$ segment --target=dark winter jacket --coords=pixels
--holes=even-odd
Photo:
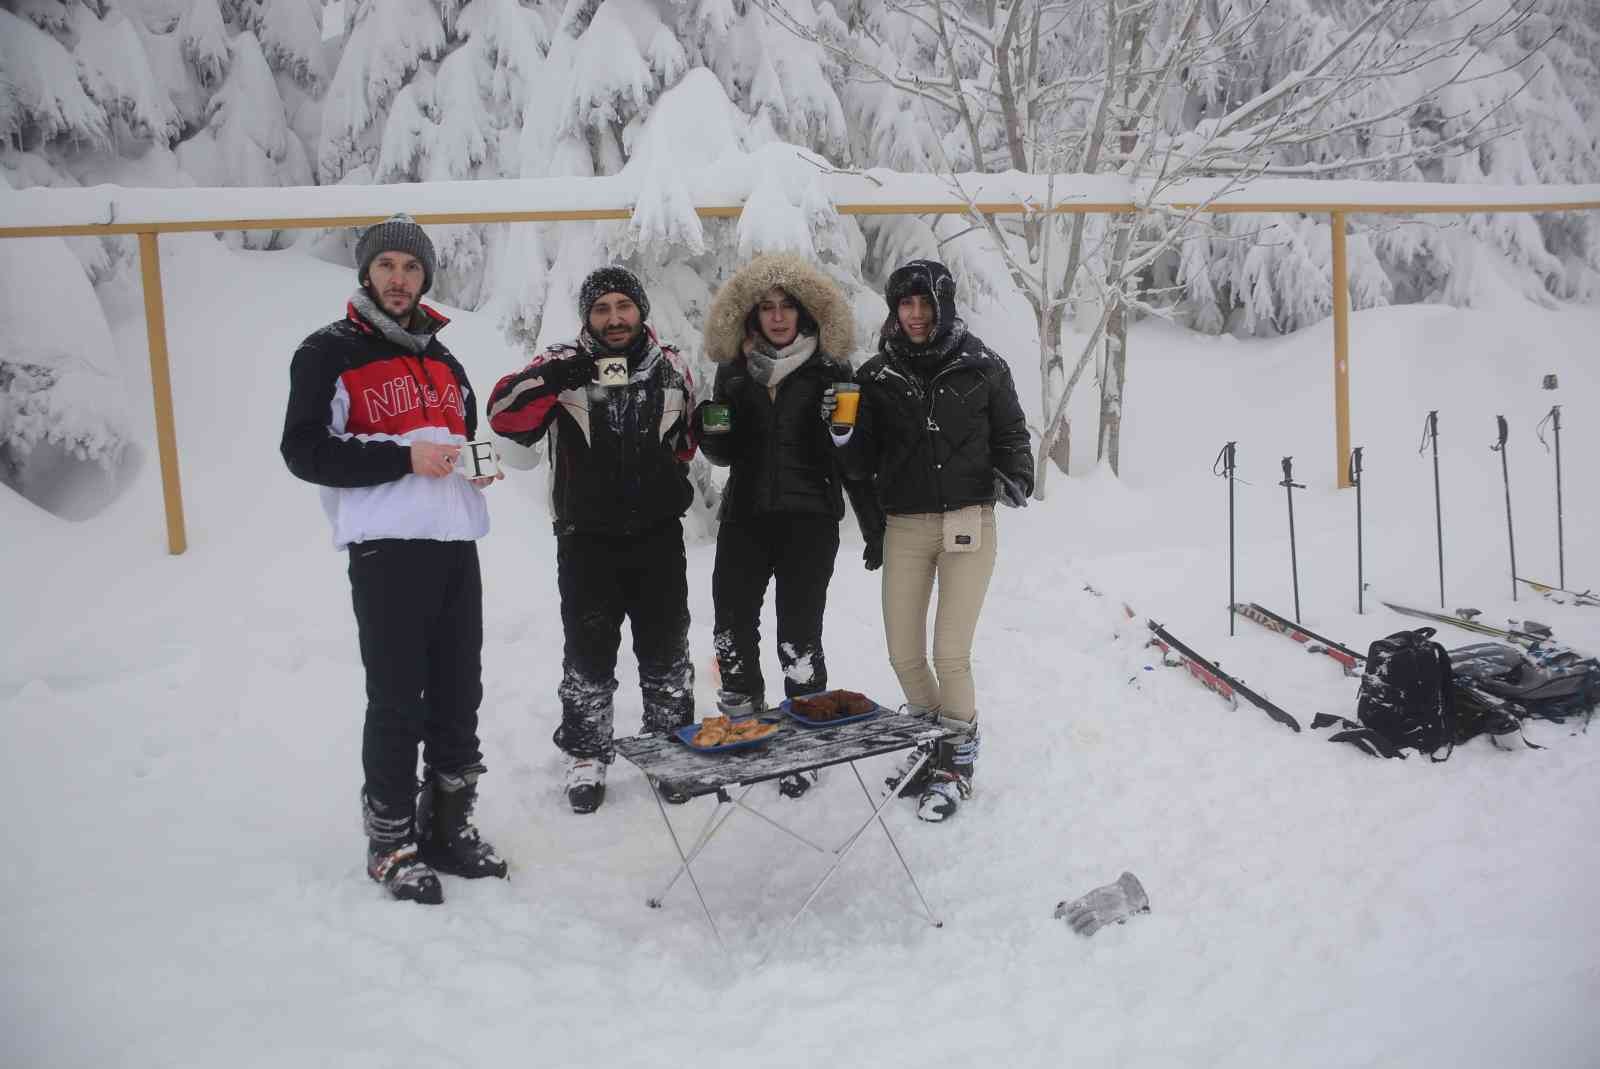
[[[624,387],[606,388],[593,381],[595,344],[585,333],[576,343],[551,346],[520,371],[499,380],[488,401],[489,423],[495,432],[524,447],[547,439],[552,474],[550,488],[555,533],[594,532],[625,535],[649,530],[683,515],[694,497],[686,469],[697,447],[689,416],[694,389],[688,365],[675,348],[659,344],[648,327],[638,348],[629,354],[630,382]]]
[[[436,336],[448,319],[427,306],[418,307],[432,331],[420,353],[407,350],[362,316],[352,301],[344,318],[314,332],[298,347],[290,368],[290,389],[279,451],[293,475],[322,487],[322,501],[333,527],[336,546],[380,538],[454,540],[482,538],[489,527],[483,493],[461,477],[431,478],[412,474],[410,445],[417,440],[459,445],[475,437],[477,424],[476,405],[464,368]]]
[[[854,481],[847,487],[826,426],[818,416],[823,392],[831,383],[851,381],[850,368],[819,353],[780,381],[775,397],[750,375],[745,357],[717,369],[712,400],[732,407],[732,429],[727,434],[703,435],[700,450],[714,465],[732,467],[724,492],[720,518],[728,522],[772,512],[820,513],[840,520],[844,510],[842,490],[849,489],[864,531],[882,528],[881,512],[873,506],[870,485]]]
[[[883,529],[883,518],[867,481],[845,480],[820,412],[821,393],[831,384],[852,379],[847,357],[854,346],[854,324],[850,309],[839,289],[810,261],[792,254],[762,254],[744,265],[718,291],[708,311],[705,330],[707,356],[718,366],[711,399],[733,409],[730,433],[700,436],[700,449],[713,464],[732,468],[724,493],[720,519],[732,522],[765,514],[789,512],[827,515],[838,521],[843,516],[843,492],[848,493],[863,532],[870,535]],[[747,348],[756,342],[749,316],[764,295],[774,287],[784,290],[803,307],[802,325],[818,339],[817,350],[805,363],[780,379],[775,393],[752,373]]]
[[[1031,494],[1034,474],[1029,434],[1008,364],[956,321],[943,341],[921,355],[907,356],[904,346],[887,344],[855,374],[863,395],[856,430],[839,452],[852,477],[874,477],[880,503],[890,514],[939,513],[993,501],[996,468]]]

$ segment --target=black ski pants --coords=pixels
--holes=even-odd
[[[482,588],[476,542],[409,539],[385,539],[353,543],[349,548],[349,573],[368,698],[361,755],[367,796],[392,818],[409,817],[415,807],[417,747],[421,744],[426,765],[454,773],[481,763],[477,726],[481,700]]]
[[[693,721],[693,669],[688,646],[689,613],[685,553],[681,522],[677,519],[637,534],[570,533],[557,535],[558,579],[564,635],[563,677],[557,691],[562,704],[562,722],[552,737],[557,746],[571,756],[597,758],[609,764],[613,758],[613,696],[618,686],[615,671],[624,617],[630,624],[643,701],[643,725],[645,731],[667,731]]]
[[[714,641],[723,692],[764,700],[765,688],[760,662],[760,618],[767,585],[776,578],[775,603],[778,653],[788,698],[827,688],[827,672],[821,637],[826,598],[839,545],[839,523],[830,516],[805,513],[769,513],[720,524],[713,574]]]

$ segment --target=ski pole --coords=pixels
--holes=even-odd
[[[1536,433],[1548,452],[1550,448],[1543,435],[1543,428],[1548,423],[1552,425],[1555,444],[1554,452],[1555,464],[1558,546],[1558,586],[1564,589],[1564,524],[1562,494],[1562,473],[1560,435],[1560,405],[1553,405],[1551,410],[1538,426]]]
[[[1229,574],[1229,615],[1230,637],[1235,633],[1234,607],[1235,597],[1235,528],[1234,483],[1236,463],[1236,442],[1230,441],[1223,446],[1213,467],[1214,474],[1226,478],[1228,482],[1228,514]]]
[[[1282,464],[1284,478],[1279,484],[1285,487],[1288,504],[1288,515],[1291,546],[1291,568],[1292,568],[1296,623],[1300,623],[1300,601],[1298,584],[1297,554],[1292,493],[1295,488],[1304,489],[1304,485],[1293,482],[1292,467],[1292,457],[1283,457]]]
[[[1362,524],[1362,447],[1354,447],[1351,454],[1349,477],[1356,492],[1357,512],[1356,521],[1358,582],[1358,614],[1364,613],[1364,580]]]
[[[1517,600],[1516,563],[1511,498],[1509,487],[1509,473],[1506,444],[1508,435],[1508,425],[1504,415],[1497,415],[1498,440],[1490,449],[1501,454],[1505,495],[1512,584],[1513,600]]]
[[[1427,449],[1430,439],[1432,443],[1436,514],[1436,539],[1438,550],[1438,565],[1440,600],[1440,607],[1445,608],[1444,569],[1442,547],[1442,508],[1441,503],[1438,446],[1438,410],[1431,410],[1425,420],[1422,439],[1418,452],[1422,453]]]

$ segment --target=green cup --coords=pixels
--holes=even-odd
[[[704,434],[725,434],[731,430],[731,407],[721,403],[706,403],[701,410],[701,421]]]

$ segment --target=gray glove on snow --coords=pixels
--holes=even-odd
[[[1058,919],[1065,918],[1077,934],[1090,936],[1109,923],[1122,923],[1132,915],[1149,911],[1149,902],[1145,891],[1136,877],[1131,872],[1124,872],[1116,882],[1095,889],[1076,899],[1059,903],[1053,916]]]

